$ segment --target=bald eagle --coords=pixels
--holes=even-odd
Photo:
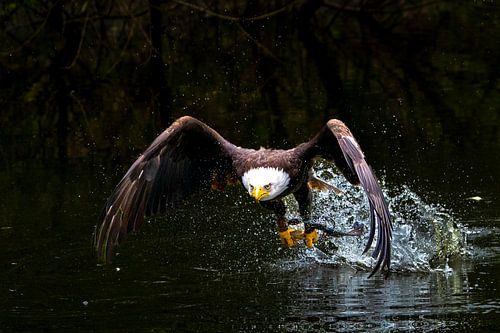
[[[309,248],[317,241],[316,226],[310,222],[311,200],[311,184],[328,185],[313,176],[312,167],[314,159],[319,157],[333,161],[350,183],[362,185],[368,199],[370,214],[370,232],[363,254],[370,249],[377,229],[377,241],[372,256],[377,261],[370,276],[379,270],[390,268],[392,225],[389,210],[375,176],[356,140],[343,122],[333,118],[309,141],[287,150],[261,148],[257,150],[239,147],[229,142],[206,124],[190,116],[185,116],[178,119],[154,140],[132,165],[121,180],[109,198],[103,210],[101,221],[94,232],[94,244],[98,257],[105,262],[110,261],[113,254],[113,248],[124,241],[129,233],[137,231],[147,216],[164,213],[194,193],[214,189],[223,189],[226,184],[240,182],[248,193],[262,206],[273,211],[276,216],[279,235],[285,246],[294,246],[302,237]],[[286,208],[282,199],[292,193],[298,203],[299,211],[304,223],[304,230],[301,237],[296,237],[296,233],[285,216]]]

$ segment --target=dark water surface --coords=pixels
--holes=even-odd
[[[0,225],[1,300],[0,325],[2,332],[125,331],[143,332],[182,331],[191,332],[246,331],[311,332],[334,331],[495,331],[500,311],[499,291],[500,247],[498,240],[499,208],[496,193],[487,186],[477,188],[481,201],[467,200],[458,188],[452,205],[461,208],[456,211],[429,205],[408,188],[398,190],[396,185],[385,185],[396,220],[395,253],[395,271],[387,280],[378,275],[368,280],[369,270],[348,256],[360,256],[364,238],[357,244],[339,244],[346,258],[337,258],[325,239],[317,252],[302,249],[281,249],[272,217],[236,189],[229,192],[197,197],[168,216],[154,219],[126,244],[113,264],[108,267],[98,266],[91,252],[90,238],[104,199],[114,185],[116,172],[111,167],[76,160],[65,169],[19,164],[3,169],[0,175],[1,192],[5,194],[0,207],[3,218]],[[448,266],[442,262],[417,268],[417,258],[401,258],[406,245],[398,243],[399,228],[405,225],[430,224],[432,219],[442,224],[449,220],[462,225],[460,232],[467,239],[464,254],[451,258]],[[340,219],[347,218],[341,198],[333,198],[333,206],[318,204],[315,210]],[[367,208],[349,198],[346,207],[356,214]],[[416,254],[425,256],[430,252],[418,238]],[[437,204],[445,195],[438,189],[428,196]],[[338,186],[350,187],[338,177]]]

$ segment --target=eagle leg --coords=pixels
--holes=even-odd
[[[303,238],[302,234],[304,233],[300,230],[297,230],[289,227],[285,217],[281,217],[277,220],[279,235],[281,240],[283,244],[284,245],[288,247],[292,247],[296,245],[298,240]]]
[[[304,222],[304,231],[303,236],[305,243],[308,248],[312,248],[318,239],[318,235],[316,230],[314,226],[309,223],[311,214],[312,198],[312,194],[308,182],[304,182],[297,191],[293,193],[299,207],[299,212]]]
[[[277,200],[273,201],[264,201],[260,202],[263,207],[267,209],[271,210],[276,214],[277,218],[277,223],[279,235],[281,240],[284,245],[288,247],[292,247],[296,245],[298,240],[303,238],[303,232],[289,227],[288,219],[285,217],[286,211],[286,207],[282,200]]]

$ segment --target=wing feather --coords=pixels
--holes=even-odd
[[[210,181],[216,174],[219,179],[228,179],[233,176],[232,157],[234,146],[205,124],[191,117],[181,117],[153,141],[143,154],[134,162],[108,199],[101,216],[101,223],[97,226],[94,236],[94,245],[99,258],[105,262],[111,260],[113,253],[114,246],[123,242],[130,233],[137,231],[143,222],[145,217],[163,213],[195,192],[210,188]]]
[[[370,277],[379,270],[385,268],[389,271],[390,267],[392,228],[391,218],[388,207],[375,175],[371,168],[367,163],[363,152],[352,134],[346,125],[342,122],[333,118],[327,124],[312,140],[304,144],[300,149],[303,155],[307,158],[313,158],[316,156],[332,159],[349,181],[354,184],[361,183],[362,186],[368,199],[370,214],[370,230],[368,240],[363,252],[364,254],[370,249],[375,236],[376,229],[378,229],[376,246],[372,253],[372,257],[377,260]]]

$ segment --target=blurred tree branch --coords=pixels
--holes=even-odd
[[[221,14],[214,11],[210,9],[205,6],[196,5],[192,3],[186,1],[180,0],[170,0],[173,2],[205,13],[208,15],[216,17],[225,20],[239,22],[250,21],[250,22],[262,20],[267,19],[278,14],[286,11],[293,7],[293,6],[299,2],[300,2],[305,0],[294,0],[280,8],[270,12],[261,15],[250,17],[238,17]]]

